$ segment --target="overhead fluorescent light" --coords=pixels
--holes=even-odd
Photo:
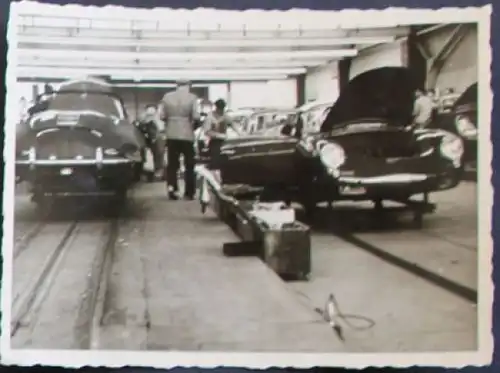
[[[254,60],[198,61],[199,60],[189,61],[150,61],[142,59],[138,61],[123,59],[102,60],[90,58],[85,60],[69,58],[61,59],[50,59],[42,58],[38,59],[32,58],[23,58],[18,65],[20,67],[54,68],[52,67],[66,68],[69,66],[73,68],[97,68],[101,69],[103,65],[111,69],[157,69],[193,69],[236,68],[246,69],[257,68],[261,69],[270,68],[288,69],[299,68],[308,68],[320,66],[328,63],[332,59],[292,60],[279,60],[275,61],[263,60],[264,61]]]
[[[207,81],[216,80],[220,81],[239,80],[251,80],[284,79],[288,77],[289,73],[287,70],[236,70],[218,71],[215,74],[213,71],[193,70],[186,70],[175,73],[170,71],[157,72],[153,73],[146,71],[138,72],[123,70],[101,70],[91,71],[87,69],[57,69],[59,68],[43,69],[24,68],[17,70],[16,74],[18,79],[33,78],[53,78],[57,79],[64,78],[64,79],[77,78],[98,74],[105,75],[110,75],[112,79],[119,80],[133,80],[137,81],[146,80],[159,80],[170,81],[180,79],[187,79],[199,81]]]
[[[328,38],[283,38],[279,37],[271,38],[248,38],[242,37],[238,39],[226,39],[222,38],[204,39],[200,38],[196,39],[188,37],[170,39],[166,38],[148,39],[139,40],[133,37],[123,38],[101,38],[97,41],[93,38],[69,37],[53,37],[41,35],[20,35],[16,38],[18,43],[25,43],[45,45],[49,44],[60,45],[83,46],[108,46],[112,47],[167,48],[226,47],[244,48],[251,47],[307,47],[330,46],[389,43],[394,41],[395,37],[390,36],[382,37],[372,37],[368,36],[362,37]]]
[[[98,59],[112,59],[116,58],[133,59],[144,59],[162,61],[166,63],[171,60],[185,61],[186,60],[212,61],[237,60],[248,60],[252,59],[265,60],[288,59],[303,59],[334,58],[353,57],[357,55],[357,49],[351,49],[318,50],[308,51],[266,52],[185,52],[182,51],[166,53],[162,52],[153,53],[149,52],[139,53],[141,52],[97,51],[86,50],[82,51],[49,49],[18,49],[18,60],[25,58],[67,58],[70,54],[72,58],[85,60],[90,57]]]
[[[170,83],[119,83],[115,83],[114,82],[113,87],[126,88],[172,88],[176,87],[176,84]]]

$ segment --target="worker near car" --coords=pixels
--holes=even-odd
[[[168,195],[171,200],[175,200],[179,199],[178,177],[181,155],[184,161],[184,179],[185,183],[184,198],[190,200],[194,199],[195,191],[195,176],[194,172],[195,156],[194,144],[195,138],[195,124],[199,117],[199,108],[197,96],[190,92],[190,82],[186,80],[179,80],[175,91],[169,92],[165,94],[160,102],[160,118],[165,124],[165,129],[167,153],[167,165],[166,170]]]
[[[214,104],[214,110],[208,114],[205,120],[205,133],[209,140],[209,156],[210,162],[208,166],[210,169],[215,170],[219,169],[219,163],[221,152],[221,148],[228,135],[228,129],[236,130],[233,125],[231,118],[225,113],[226,103],[223,99],[218,99]]]
[[[431,122],[432,118],[432,114],[434,105],[430,97],[425,93],[423,89],[417,89],[415,92],[415,99],[413,111],[413,122],[415,127],[420,128],[426,128]]]
[[[160,136],[160,134],[163,130],[163,124],[159,118],[157,108],[157,106],[153,104],[148,104],[139,119],[138,128],[144,136],[147,148],[150,150],[153,156],[155,173],[157,174],[163,170],[164,166],[163,161],[164,145]]]

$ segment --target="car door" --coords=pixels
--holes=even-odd
[[[221,160],[221,173],[224,183],[234,184],[263,185],[290,184],[294,182],[297,178],[295,165],[296,149],[297,140],[292,137],[276,136],[264,136],[252,136],[227,141],[221,150],[222,155]]]

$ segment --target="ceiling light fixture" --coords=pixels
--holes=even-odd
[[[160,61],[190,60],[207,61],[221,61],[234,59],[248,60],[252,59],[257,60],[296,59],[306,59],[355,57],[358,53],[356,49],[350,49],[317,50],[309,51],[263,52],[182,52],[169,52],[171,53],[158,52],[154,53],[150,52],[138,53],[140,52],[98,51],[93,51],[87,50],[83,51],[48,49],[18,49],[18,59],[38,57],[39,58],[67,58],[69,54],[74,58],[83,60],[91,56],[97,59],[111,59],[115,58],[136,59],[144,59]]]
[[[164,48],[185,48],[210,47],[214,48],[219,47],[229,48],[268,47],[309,47],[330,46],[355,45],[360,44],[364,45],[386,43],[394,42],[395,37],[391,36],[381,37],[372,37],[368,36],[360,37],[330,38],[282,38],[278,37],[272,38],[246,38],[244,37],[232,39],[216,38],[209,39],[193,38],[188,37],[171,39],[167,38],[146,39],[140,40],[131,37],[125,38],[100,38],[97,42],[95,38],[67,37],[55,37],[40,35],[17,35],[17,43],[48,45],[93,46],[97,44],[100,46],[121,47]]]

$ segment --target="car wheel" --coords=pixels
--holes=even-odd
[[[39,192],[40,193],[35,193],[32,198],[33,201],[36,205],[37,214],[43,217],[47,216],[50,212],[52,208],[53,204],[53,198],[49,196],[45,196],[44,194]]]
[[[316,204],[312,199],[307,196],[306,196],[304,197],[303,198],[303,202],[301,203],[303,207],[306,219],[309,221],[313,220],[315,215],[316,209]]]

